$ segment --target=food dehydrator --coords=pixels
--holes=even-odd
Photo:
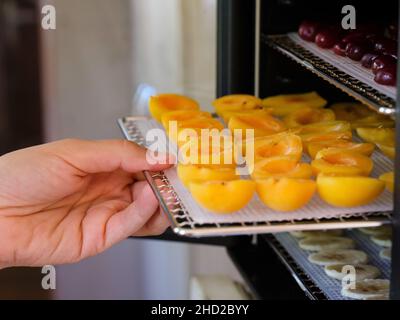
[[[303,20],[312,20],[337,22],[343,18],[342,8],[346,5],[351,5],[355,8],[357,23],[385,23],[398,20],[398,1],[384,1],[378,6],[372,6],[364,1],[270,0],[218,0],[217,96],[239,93],[256,95],[262,98],[273,95],[317,91],[331,103],[345,101],[359,101],[375,111],[392,117],[396,122],[400,121],[399,104],[396,98],[396,87],[375,86],[350,60],[343,63],[333,55],[301,40],[296,33]],[[381,278],[391,279],[390,299],[400,299],[400,199],[398,195],[400,174],[395,170],[395,191],[385,205],[331,214],[319,205],[312,208],[319,214],[305,214],[301,217],[260,219],[250,218],[237,219],[225,218],[214,219],[207,216],[195,215],[196,208],[174,182],[174,174],[161,172],[147,172],[146,176],[172,223],[172,231],[166,233],[160,239],[219,245],[224,246],[256,298],[273,299],[343,299],[340,293],[341,283],[326,276],[321,267],[311,264],[307,258],[307,253],[300,249],[296,239],[287,232],[298,230],[343,229],[346,235],[355,241],[357,248],[368,254],[370,262],[381,270]],[[392,229],[392,261],[384,260],[379,256],[380,248],[356,228],[373,226],[390,225]],[[147,119],[128,117],[119,120],[119,124],[126,138],[146,146],[145,131],[158,125]],[[400,151],[392,164],[396,169],[400,163]]]

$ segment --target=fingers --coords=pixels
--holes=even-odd
[[[146,236],[155,236],[163,234],[166,230],[171,225],[169,220],[165,213],[161,211],[157,211],[151,218],[141,229],[131,236],[139,237]]]
[[[170,155],[159,156],[155,159],[150,152],[134,143],[124,140],[113,140],[91,141],[68,139],[51,144],[51,151],[76,168],[86,173],[110,172],[118,169],[122,169],[127,172],[134,173],[140,172],[145,170],[154,171],[163,170],[170,167],[174,163],[175,159]],[[47,147],[44,144],[43,148]]]
[[[107,223],[106,228],[106,247],[109,247],[121,241],[134,234],[143,228],[158,210],[158,202],[153,193],[149,185],[145,181],[141,182],[137,182],[134,187],[134,199],[133,203],[123,210],[112,216]],[[157,221],[157,225],[161,222]]]

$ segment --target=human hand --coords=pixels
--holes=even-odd
[[[167,218],[159,210],[157,201],[141,172],[145,170],[155,171],[169,168],[170,164],[150,164],[146,159],[146,150],[131,142],[121,140],[99,141],[86,141],[69,139],[21,150],[4,155],[0,159],[0,267],[19,266],[41,266],[47,264],[57,264],[72,263],[101,252],[129,236],[140,236],[157,235],[163,233],[169,224]],[[164,163],[173,163],[168,158]]]

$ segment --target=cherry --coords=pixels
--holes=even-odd
[[[331,48],[338,42],[339,38],[339,33],[337,30],[333,29],[326,29],[321,31],[317,34],[315,38],[315,42],[318,46],[322,48],[329,49]]]
[[[339,42],[335,44],[333,48],[334,53],[341,56],[345,56],[346,54],[346,46],[347,44],[343,42]]]
[[[304,21],[300,24],[298,32],[300,37],[304,40],[314,42],[316,36],[320,29],[320,25],[318,22],[310,21]]]
[[[362,57],[368,52],[372,49],[372,45],[366,40],[355,40],[348,43],[347,43],[345,51],[346,55],[347,56],[351,59],[357,61],[361,60]]]
[[[394,65],[389,67],[388,67],[378,70],[375,76],[374,81],[380,84],[384,85],[395,86],[396,84],[396,66]]]
[[[378,70],[393,66],[394,65],[396,65],[397,61],[396,59],[391,56],[387,55],[379,55],[379,56],[375,58],[372,64],[372,70],[374,74],[376,74]]]
[[[373,61],[380,55],[377,53],[373,52],[369,52],[365,54],[364,55],[361,60],[361,63],[363,67],[370,69],[372,67]]]

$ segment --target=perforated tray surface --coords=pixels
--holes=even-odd
[[[273,240],[269,242],[287,266],[291,269],[297,270],[295,276],[304,286],[304,290],[308,291],[309,296],[316,299],[349,300],[341,295],[341,282],[326,275],[322,266],[315,265],[308,261],[309,252],[304,250],[299,247],[297,239],[288,233],[282,233],[272,236],[279,242],[274,244]],[[381,272],[380,279],[390,279],[390,269],[391,271],[390,261],[380,257],[379,253],[382,248],[371,241],[368,235],[364,234],[357,230],[346,230],[345,235],[355,240],[356,244],[356,249],[363,251],[368,255],[369,260],[368,264],[376,266]]]
[[[290,213],[278,213],[266,207],[255,197],[248,206],[237,213],[226,215],[216,215],[205,210],[198,205],[177,177],[176,169],[172,168],[163,172],[145,172],[145,175],[153,189],[163,209],[169,217],[176,233],[183,235],[196,236],[235,235],[281,232],[285,231],[345,228],[376,226],[390,222],[392,206],[392,195],[385,191],[378,200],[368,206],[353,208],[335,208],[328,205],[316,196],[306,208]],[[126,138],[137,143],[148,147],[145,137],[148,131],[155,128],[162,129],[156,121],[145,118],[129,117],[118,120],[119,124]],[[392,163],[379,153],[373,156],[376,164],[373,175],[378,176],[382,173],[391,170]],[[163,145],[161,149],[167,150],[167,146]]]

